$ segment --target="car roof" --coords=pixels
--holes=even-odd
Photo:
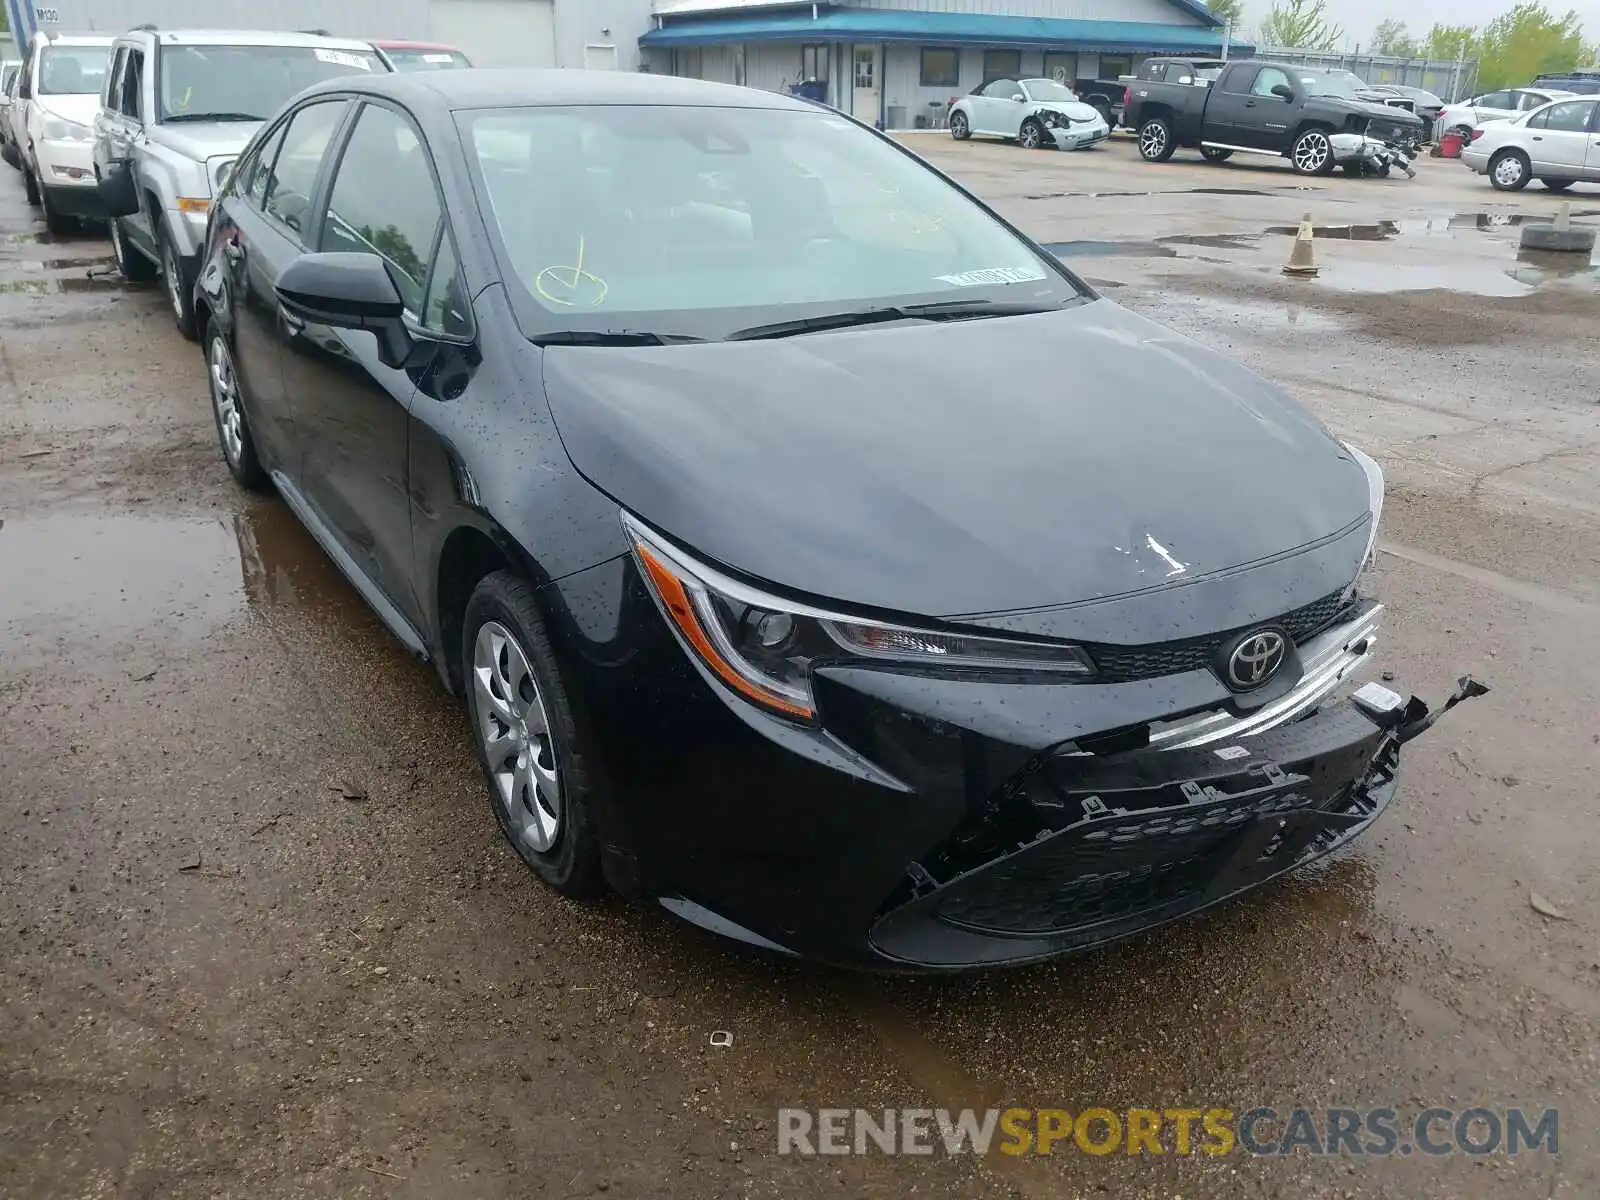
[[[85,46],[111,46],[115,40],[111,35],[40,33],[46,45]]]
[[[385,50],[414,50],[465,53],[458,47],[443,43],[411,40],[382,39],[374,40],[371,44]]]
[[[358,91],[388,97],[414,107],[442,108],[453,111],[497,107],[531,107],[577,105],[662,105],[814,111],[815,104],[774,93],[719,83],[647,73],[570,69],[473,68],[448,71],[345,76],[316,85],[314,92]]]
[[[315,34],[266,30],[216,29],[197,28],[166,30],[132,30],[123,36],[147,34],[164,45],[253,46],[272,46],[332,49],[361,52],[371,52],[372,44],[358,39],[332,37]]]

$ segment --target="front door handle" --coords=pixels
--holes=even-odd
[[[285,325],[292,334],[303,332],[306,327],[305,321],[291,313],[286,309],[280,307],[280,315]]]
[[[223,243],[223,252],[230,262],[236,264],[241,263],[245,257],[245,248],[237,241],[231,239]]]

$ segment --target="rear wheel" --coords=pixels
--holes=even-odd
[[[1096,99],[1090,102],[1105,122],[1109,129],[1115,129],[1117,125],[1110,105],[1103,100]]]
[[[1291,148],[1291,160],[1295,172],[1304,175],[1325,175],[1331,173],[1335,164],[1330,136],[1325,129],[1310,129],[1300,134]]]
[[[243,405],[239,382],[230,345],[223,331],[213,322],[208,325],[206,354],[216,427],[225,462],[231,474],[241,486],[254,490],[266,490],[268,475],[259,460]]]
[[[1233,156],[1234,151],[1226,148],[1210,146],[1202,146],[1200,152],[1203,159],[1211,163],[1223,163]]]
[[[1177,148],[1171,126],[1164,117],[1152,117],[1141,124],[1139,128],[1139,150],[1142,158],[1150,162],[1164,162],[1171,159]]]
[[[1046,131],[1041,122],[1034,118],[1029,118],[1022,123],[1019,131],[1018,142],[1023,148],[1031,150],[1042,148],[1045,144],[1047,137]]]
[[[1503,191],[1519,191],[1526,187],[1531,177],[1531,163],[1525,153],[1515,149],[1506,149],[1499,152],[1490,160],[1488,171],[1493,188]]]
[[[197,336],[191,284],[166,224],[163,221],[158,234],[158,242],[161,259],[161,272],[174,322],[179,332],[192,342]]]
[[[970,127],[966,115],[960,111],[956,111],[949,117],[949,127],[951,135],[954,140],[966,140],[970,135]]]

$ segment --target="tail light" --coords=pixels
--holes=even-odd
[[[1473,142],[1479,139],[1485,134],[1486,130],[1481,127],[1470,130],[1470,138]]]
[[[1123,102],[1125,107],[1131,107],[1131,87],[1125,87]]]

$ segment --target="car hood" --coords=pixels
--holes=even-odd
[[[156,125],[150,133],[151,140],[197,162],[216,156],[241,153],[262,122],[230,121],[225,122],[189,123]]]
[[[1035,111],[1051,111],[1067,117],[1074,122],[1095,121],[1101,119],[1099,111],[1091,105],[1075,101],[1034,101]]]
[[[1307,108],[1316,107],[1323,111],[1342,114],[1355,113],[1371,118],[1386,118],[1400,125],[1421,124],[1421,119],[1412,112],[1377,101],[1354,99],[1342,96],[1321,95],[1308,97]]]
[[[53,116],[85,126],[92,125],[100,107],[99,94],[74,95],[70,94],[39,95],[34,102],[42,115]]]
[[[1278,389],[1220,355],[1105,300],[1033,316],[873,327],[771,340],[650,348],[552,347],[543,352],[544,385],[558,429],[575,468],[624,507],[705,558],[780,587],[849,604],[924,616],[973,616],[1072,604],[1179,586],[1318,544],[1347,541],[1365,524],[1370,501],[1365,473],[1330,433]],[[1365,534],[1353,539],[1348,572],[1333,588],[1354,578]]]

